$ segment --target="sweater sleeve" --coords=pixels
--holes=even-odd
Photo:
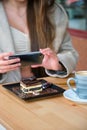
[[[54,49],[58,57],[58,60],[62,63],[65,68],[65,71],[61,72],[58,70],[59,71],[45,70],[48,75],[50,76],[63,78],[68,76],[68,75],[74,71],[77,64],[78,58],[78,54],[76,50],[74,48],[72,44],[72,41],[70,35],[67,30],[68,26],[68,19],[67,15],[65,11],[61,5],[57,5],[56,9],[54,13],[54,23],[56,27],[56,34],[53,45],[54,47]]]

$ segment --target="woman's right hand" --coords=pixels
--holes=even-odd
[[[5,53],[0,53],[0,73],[2,73],[2,74],[10,71],[18,69],[21,65],[20,60],[19,58],[9,60],[9,56],[13,55],[13,53],[9,52]]]

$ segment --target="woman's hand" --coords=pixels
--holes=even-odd
[[[40,67],[41,66],[47,69],[52,70],[61,70],[62,68],[60,64],[59,63],[58,58],[55,52],[53,51],[49,48],[44,48],[46,49],[40,49],[40,51],[44,56],[42,63],[43,64],[37,65],[33,65],[30,67]]]
[[[14,70],[18,69],[21,64],[20,63],[19,64],[20,60],[19,58],[9,60],[9,56],[13,55],[13,53],[9,52],[5,53],[1,53],[0,56],[0,73],[4,73]]]

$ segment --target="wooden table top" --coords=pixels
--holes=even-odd
[[[87,130],[87,106],[85,103],[84,105],[75,103],[64,98],[63,96],[51,98],[29,102],[24,101],[16,96],[12,93],[8,91],[4,88],[1,85],[0,87],[0,123],[8,130]],[[68,89],[66,82],[67,78],[63,79],[58,78],[46,77],[48,78],[44,78],[47,80],[62,87],[63,88]]]

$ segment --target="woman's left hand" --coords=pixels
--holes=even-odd
[[[52,70],[56,70],[60,69],[60,66],[58,58],[55,52],[49,48],[44,48],[46,49],[40,49],[40,51],[44,56],[42,63],[42,64],[38,65],[34,65],[30,66],[33,68],[37,67],[41,67],[41,66],[47,69]]]

